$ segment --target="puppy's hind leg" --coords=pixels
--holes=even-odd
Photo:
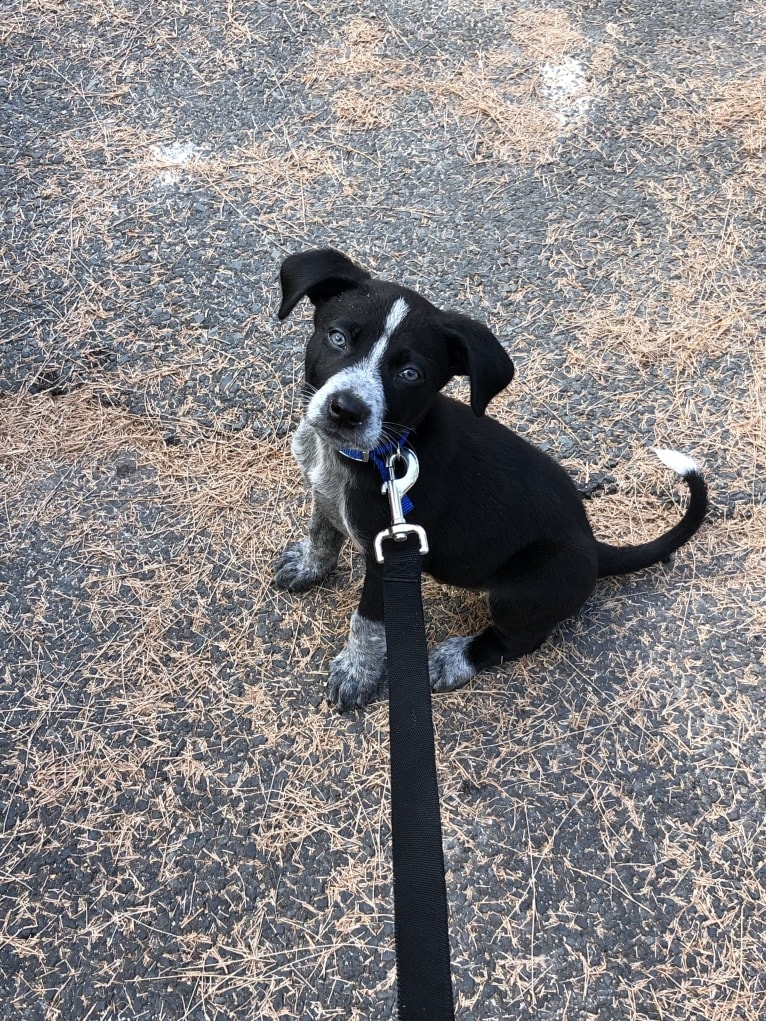
[[[515,634],[504,633],[492,624],[477,635],[451,638],[439,644],[429,655],[429,671],[431,687],[434,692],[451,691],[463,686],[478,672],[520,657],[535,650],[545,641],[549,632],[531,633],[519,632]]]
[[[287,547],[277,561],[275,571],[275,580],[278,585],[294,592],[304,591],[321,582],[337,565],[339,554],[346,536],[336,528],[315,504],[311,517],[307,537]]]
[[[437,692],[453,690],[463,685],[480,671],[516,659],[537,649],[560,621],[576,613],[593,589],[597,573],[596,559],[591,544],[572,544],[542,551],[526,552],[509,565],[488,595],[488,604],[494,623],[476,635],[449,639],[435,648],[429,656],[429,668],[432,690]]]

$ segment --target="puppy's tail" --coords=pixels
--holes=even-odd
[[[673,552],[687,541],[699,528],[705,516],[708,505],[707,487],[699,466],[693,459],[677,451],[657,448],[655,452],[662,462],[672,469],[684,479],[690,491],[690,502],[684,515],[676,525],[656,539],[636,546],[616,547],[597,542],[599,577],[630,573],[658,562],[668,560]]]

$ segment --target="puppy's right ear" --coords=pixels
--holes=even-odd
[[[305,295],[315,305],[369,279],[370,274],[356,265],[342,253],[330,248],[324,248],[291,255],[282,264],[280,274],[282,301],[277,314],[280,320],[284,320]]]

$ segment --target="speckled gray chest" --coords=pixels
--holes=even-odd
[[[354,545],[361,550],[363,546],[351,527],[348,512],[348,491],[352,484],[351,471],[341,460],[319,437],[313,428],[303,419],[296,432],[292,444],[292,452],[311,490],[316,505],[331,523],[350,538]]]

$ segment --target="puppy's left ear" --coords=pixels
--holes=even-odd
[[[486,326],[459,313],[445,313],[445,328],[454,375],[468,375],[471,387],[471,408],[477,416],[482,415],[491,399],[511,382],[514,374],[514,367],[510,358],[496,337]]]
[[[280,320],[284,320],[303,297],[307,296],[314,305],[363,282],[370,279],[370,274],[358,266],[342,253],[329,247],[290,255],[282,264],[280,274],[282,301],[277,314]]]

